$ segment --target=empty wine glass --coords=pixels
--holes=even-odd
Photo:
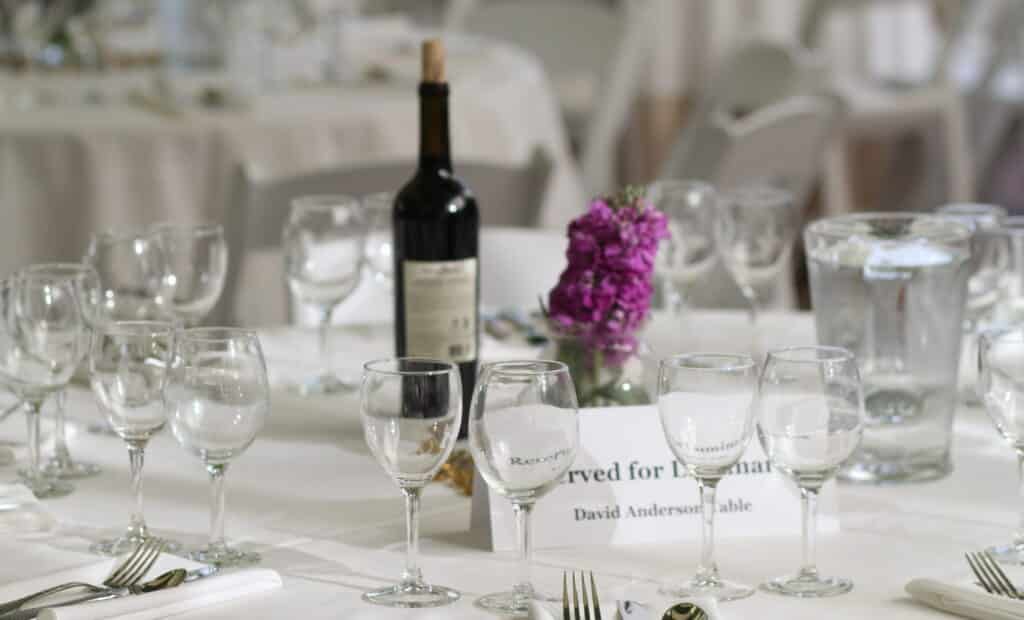
[[[363,265],[367,226],[363,211],[357,200],[346,196],[307,196],[294,199],[283,236],[286,275],[291,292],[299,301],[315,306],[319,312],[318,338],[321,374],[300,387],[300,392],[307,394],[331,393],[353,389],[332,371],[328,346],[328,332],[334,308],[351,295],[359,283]]]
[[[164,306],[167,295],[167,264],[157,232],[103,232],[93,234],[83,262],[95,268],[100,280],[100,303],[97,309],[97,319],[102,320],[164,320],[168,317]]]
[[[260,555],[229,547],[224,536],[225,508],[224,476],[229,464],[249,447],[264,425],[269,412],[269,387],[264,357],[257,334],[249,330],[224,328],[192,328],[179,333],[174,364],[164,393],[172,431],[179,444],[203,462],[211,479],[211,528],[209,545],[188,555],[193,560],[222,567],[259,562]]]
[[[768,353],[759,381],[760,401],[757,431],[763,448],[774,468],[791,478],[800,489],[802,505],[802,563],[796,574],[773,579],[761,585],[764,590],[793,597],[827,597],[849,592],[853,586],[850,580],[837,577],[821,577],[816,566],[815,555],[818,493],[825,482],[834,477],[843,463],[853,454],[861,439],[864,421],[864,396],[856,360],[850,351],[839,347],[808,346],[775,350]]]
[[[0,328],[3,332],[0,344],[0,381],[23,402],[27,417],[29,460],[28,469],[21,473],[24,483],[40,498],[61,496],[71,492],[74,487],[45,473],[40,466],[40,413],[43,402],[51,394],[58,392],[67,385],[80,359],[80,350],[84,343],[82,317],[73,281],[40,273],[22,273],[3,284]]]
[[[754,590],[750,587],[721,579],[714,556],[714,519],[716,508],[716,492],[719,482],[743,455],[753,432],[756,401],[756,362],[747,355],[707,354],[675,355],[660,362],[658,384],[658,408],[664,434],[671,450],[689,474],[697,480],[701,503],[702,519],[702,552],[696,575],[683,585],[668,583],[661,588],[662,593],[674,597],[709,596],[722,601],[733,600],[750,596]]]
[[[89,329],[89,310],[96,302],[99,292],[99,279],[94,269],[82,263],[42,263],[27,267],[23,273],[48,277],[58,281],[65,280],[72,284],[78,302],[82,320],[82,341],[78,350],[78,359],[74,365],[77,369],[85,359],[88,354],[91,333]],[[66,479],[76,479],[96,475],[101,471],[98,465],[72,459],[67,443],[65,424],[65,409],[67,384],[55,393],[54,427],[54,455],[42,468],[48,476]]]
[[[972,334],[977,327],[979,321],[984,321],[991,313],[999,299],[1001,279],[1009,264],[1009,250],[1007,237],[1000,233],[1003,220],[1007,214],[1005,209],[996,205],[969,203],[946,204],[937,209],[938,214],[960,221],[972,227],[970,268],[971,273],[968,283],[967,304],[965,310],[965,331]]]
[[[394,194],[389,192],[382,192],[369,195],[363,198],[363,204],[369,224],[366,245],[366,260],[375,281],[390,285],[393,279],[393,247],[392,215],[394,200]]]
[[[717,197],[713,187],[705,182],[686,180],[666,180],[654,183],[648,189],[648,197],[657,209],[663,212],[668,219],[669,238],[664,241],[657,255],[657,269],[669,283],[669,300],[673,309],[679,314],[686,306],[688,289],[714,266],[716,258],[714,236],[717,207]]]
[[[165,277],[166,307],[171,314],[189,327],[199,324],[216,305],[224,286],[227,268],[228,250],[222,226],[215,224],[184,226],[163,223],[154,230],[162,250],[166,267]]]
[[[761,302],[757,288],[776,282],[783,266],[791,253],[798,226],[798,218],[792,194],[784,190],[765,185],[750,185],[729,191],[721,196],[715,234],[717,250],[749,306],[751,324],[756,328]]]
[[[420,497],[423,487],[432,480],[453,449],[461,424],[462,401],[461,382],[458,367],[451,363],[423,358],[399,358],[365,363],[361,391],[361,414],[366,442],[379,463],[399,486],[405,498],[407,525],[407,550],[406,565],[399,583],[362,594],[365,601],[389,607],[433,607],[451,603],[459,599],[460,593],[450,588],[426,583],[418,566]]]
[[[135,506],[126,532],[118,538],[97,543],[90,548],[93,552],[105,555],[118,555],[129,552],[150,537],[143,514],[143,498],[142,475],[145,449],[150,439],[165,426],[167,416],[163,393],[173,352],[175,329],[171,323],[155,321],[111,321],[95,325],[90,352],[90,382],[97,402],[115,433],[128,445],[131,485],[134,494]]]
[[[1024,320],[1024,216],[1011,216],[1003,219],[1002,224],[997,233],[1006,239],[1009,255],[1007,270],[1004,274],[1001,283],[1001,293],[995,314],[995,321],[1005,325],[1017,324]]]
[[[576,390],[568,368],[564,363],[552,361],[508,361],[485,365],[480,371],[470,410],[469,442],[476,466],[490,488],[509,499],[515,512],[518,538],[519,567],[516,581],[511,591],[485,595],[476,602],[479,607],[497,613],[522,617],[527,615],[531,599],[556,600],[537,591],[531,580],[532,542],[530,517],[535,503],[557,486],[574,461],[579,441]]]

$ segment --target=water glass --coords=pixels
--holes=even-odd
[[[657,209],[663,212],[668,219],[669,238],[663,241],[658,253],[656,269],[670,287],[668,293],[671,306],[678,314],[686,307],[688,290],[714,266],[716,259],[714,235],[718,204],[717,195],[713,187],[705,182],[687,180],[666,180],[656,182],[648,187],[647,195]]]
[[[82,341],[79,347],[79,356],[75,365],[76,369],[87,357],[91,335],[89,318],[91,309],[95,307],[99,294],[99,279],[94,269],[82,263],[40,263],[26,268],[23,273],[51,278],[57,281],[66,281],[72,283],[82,318]],[[43,466],[43,470],[48,476],[63,479],[77,479],[97,475],[101,470],[98,465],[72,459],[67,443],[65,421],[66,384],[54,395],[54,456]]]
[[[405,499],[407,526],[407,552],[405,568],[398,584],[363,593],[363,600],[382,606],[412,608],[441,606],[457,601],[461,593],[449,588],[425,582],[418,564],[420,499],[423,487],[432,480],[453,449],[461,425],[462,391],[458,367],[448,362],[422,358],[399,358],[365,363],[361,388],[361,415],[366,442],[378,462],[401,489]]]
[[[716,509],[716,492],[719,482],[743,455],[753,433],[756,399],[757,370],[755,361],[747,355],[711,354],[679,354],[660,362],[658,382],[658,409],[665,438],[671,450],[689,474],[697,480],[702,512],[702,550],[696,576],[684,584],[667,583],[660,589],[663,594],[673,597],[709,596],[721,601],[740,599],[752,595],[754,590],[748,586],[721,579],[714,555],[714,520]]]
[[[95,553],[114,556],[130,552],[150,537],[143,514],[143,498],[142,475],[145,448],[151,438],[165,426],[167,415],[163,393],[173,353],[175,329],[171,323],[154,321],[109,321],[94,327],[89,363],[91,387],[97,402],[115,433],[128,445],[131,486],[134,495],[135,507],[125,533],[116,539],[96,543],[90,548]]]
[[[299,388],[302,394],[324,394],[354,389],[332,372],[328,347],[328,332],[334,308],[350,296],[359,284],[364,260],[367,225],[363,210],[356,199],[345,196],[305,196],[293,200],[289,220],[283,232],[283,246],[285,257],[285,271],[291,293],[301,302],[315,306],[319,312],[319,354],[322,373]]]
[[[101,303],[97,311],[97,318],[101,320],[166,320],[167,313],[164,307],[167,295],[167,264],[157,232],[98,232],[92,236],[83,262],[95,269],[100,279],[101,291]]]
[[[389,192],[382,192],[369,195],[363,198],[362,202],[368,220],[369,230],[366,243],[366,262],[375,281],[390,285],[393,280],[393,240],[392,217],[394,198],[394,194]]]
[[[1016,324],[1024,321],[1024,216],[1011,216],[1003,219],[1002,224],[996,234],[1002,235],[1006,239],[1009,255],[1007,268],[1002,277],[1001,284],[1001,295],[995,311],[994,320],[998,323],[1007,325]]]
[[[757,431],[763,448],[774,468],[793,480],[799,488],[802,502],[802,563],[796,574],[773,579],[762,585],[765,590],[794,597],[827,597],[849,592],[853,586],[849,579],[820,576],[815,561],[815,546],[818,494],[823,484],[835,476],[841,466],[854,452],[861,438],[864,421],[864,399],[856,360],[850,351],[838,347],[808,346],[769,351],[759,381],[760,398]]]
[[[228,257],[228,248],[225,240],[223,227],[217,224],[189,226],[162,224],[154,230],[161,247],[166,265],[165,278],[165,304],[169,313],[188,327],[196,326],[208,315],[218,302],[225,283]]]
[[[750,185],[726,192],[721,196],[715,234],[717,249],[726,267],[749,305],[751,324],[756,326],[761,304],[758,289],[776,282],[783,275],[782,271],[792,250],[799,223],[798,213],[793,197],[788,191],[765,185]]]
[[[266,422],[270,405],[266,364],[256,332],[242,329],[216,328],[194,328],[181,331],[177,340],[176,353],[165,391],[165,400],[172,431],[179,444],[202,461],[211,479],[211,528],[209,545],[188,555],[193,560],[222,567],[254,563],[259,560],[259,555],[229,547],[224,536],[225,508],[224,477],[229,464],[249,447]]]
[[[559,600],[536,591],[531,579],[532,541],[530,517],[535,503],[558,485],[574,461],[579,442],[576,390],[568,367],[559,361],[509,361],[487,364],[481,368],[470,408],[469,442],[475,463],[483,479],[493,491],[509,499],[516,515],[519,558],[518,578],[511,591],[485,595],[476,602],[477,606],[492,612],[520,617],[526,616],[531,600]]]
[[[0,382],[23,403],[27,416],[29,460],[28,469],[20,473],[24,482],[38,498],[58,497],[70,493],[74,487],[45,473],[40,466],[40,414],[42,405],[47,397],[64,389],[81,359],[84,327],[75,287],[72,281],[47,274],[23,272],[3,282],[0,311],[5,320],[0,321]]]
[[[970,267],[964,321],[965,332],[973,335],[978,323],[989,318],[1000,297],[1000,284],[1009,262],[1009,249],[1006,236],[1000,233],[1003,221],[1007,214],[1005,209],[996,205],[971,203],[946,204],[936,209],[938,214],[964,223],[972,228]]]

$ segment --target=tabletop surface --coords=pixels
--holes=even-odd
[[[478,595],[507,587],[516,562],[510,554],[488,552],[477,534],[469,531],[470,500],[437,483],[428,487],[423,498],[422,565],[426,579],[461,590],[464,598],[454,606],[433,611],[387,610],[360,602],[361,591],[393,582],[401,571],[404,540],[404,514],[399,492],[367,452],[354,395],[308,401],[275,390],[272,417],[264,433],[228,470],[228,537],[263,554],[263,565],[281,572],[283,589],[191,612],[182,618],[280,618],[299,609],[309,618],[487,618],[471,604]],[[981,410],[961,408],[956,419],[953,474],[940,482],[885,487],[840,485],[841,532],[819,539],[819,564],[822,572],[852,578],[856,586],[849,595],[825,600],[794,600],[764,593],[720,607],[724,618],[848,619],[879,618],[941,618],[943,614],[913,603],[902,588],[915,577],[966,578],[962,553],[1009,540],[1016,520],[1016,476],[1012,451],[1000,441]],[[79,431],[70,440],[74,454],[103,465],[103,475],[78,482],[75,494],[45,504],[62,523],[58,535],[21,544],[84,549],[88,541],[123,529],[130,509],[126,449],[118,438]],[[152,440],[145,459],[146,519],[157,532],[188,543],[201,543],[208,524],[207,483],[202,467],[165,433]],[[582,547],[538,550],[534,580],[554,592],[565,568],[594,570],[601,590],[611,592],[633,580],[690,574],[699,552],[697,543]],[[793,537],[725,539],[718,542],[718,561],[725,577],[750,584],[791,571],[799,562],[799,524],[793,523]],[[658,319],[652,326],[661,348],[741,350],[749,331],[742,313],[716,312]],[[810,315],[768,314],[761,324],[762,341],[768,347],[814,341]],[[361,332],[356,338],[339,330],[336,345],[350,341],[353,361],[389,349],[385,332]],[[99,420],[95,405],[85,388],[74,387],[68,415],[73,420]],[[23,424],[17,415],[0,426],[0,438],[23,440]],[[267,332],[269,363],[272,370],[285,330]],[[14,579],[14,569],[0,565],[0,584]],[[681,480],[679,494],[696,494],[692,480]],[[32,573],[32,567],[18,567],[22,575]],[[0,475],[14,474],[9,466]]]

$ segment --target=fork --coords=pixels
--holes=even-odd
[[[572,589],[572,607],[573,615],[570,615],[570,603],[567,574],[563,571],[563,593],[562,597],[563,607],[563,620],[601,620],[600,606],[597,589],[593,572],[590,572],[590,591],[591,599],[588,600],[587,583],[583,572],[579,572],[579,581],[582,592],[582,616],[577,587],[577,580],[575,571],[571,573]],[[594,611],[591,617],[591,607]]]
[[[4,614],[21,608],[26,603],[74,588],[84,588],[91,592],[98,593],[113,588],[122,588],[134,585],[144,577],[159,557],[166,542],[157,538],[147,538],[142,544],[137,547],[125,560],[115,567],[107,578],[102,583],[102,587],[83,582],[71,582],[52,587],[0,605],[0,614]]]
[[[988,553],[966,553],[966,559],[971,569],[985,590],[989,593],[1017,599],[1024,598],[1016,588],[1006,574],[991,557]]]

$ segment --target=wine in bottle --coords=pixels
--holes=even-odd
[[[458,364],[463,388],[463,421],[459,437],[465,437],[468,430],[468,412],[476,375],[479,341],[479,270],[478,255],[479,213],[473,193],[453,173],[449,144],[448,85],[445,80],[445,54],[441,40],[433,39],[423,43],[422,80],[419,86],[420,108],[420,150],[418,168],[412,178],[396,195],[393,214],[395,293],[395,340],[398,355],[443,359]]]

